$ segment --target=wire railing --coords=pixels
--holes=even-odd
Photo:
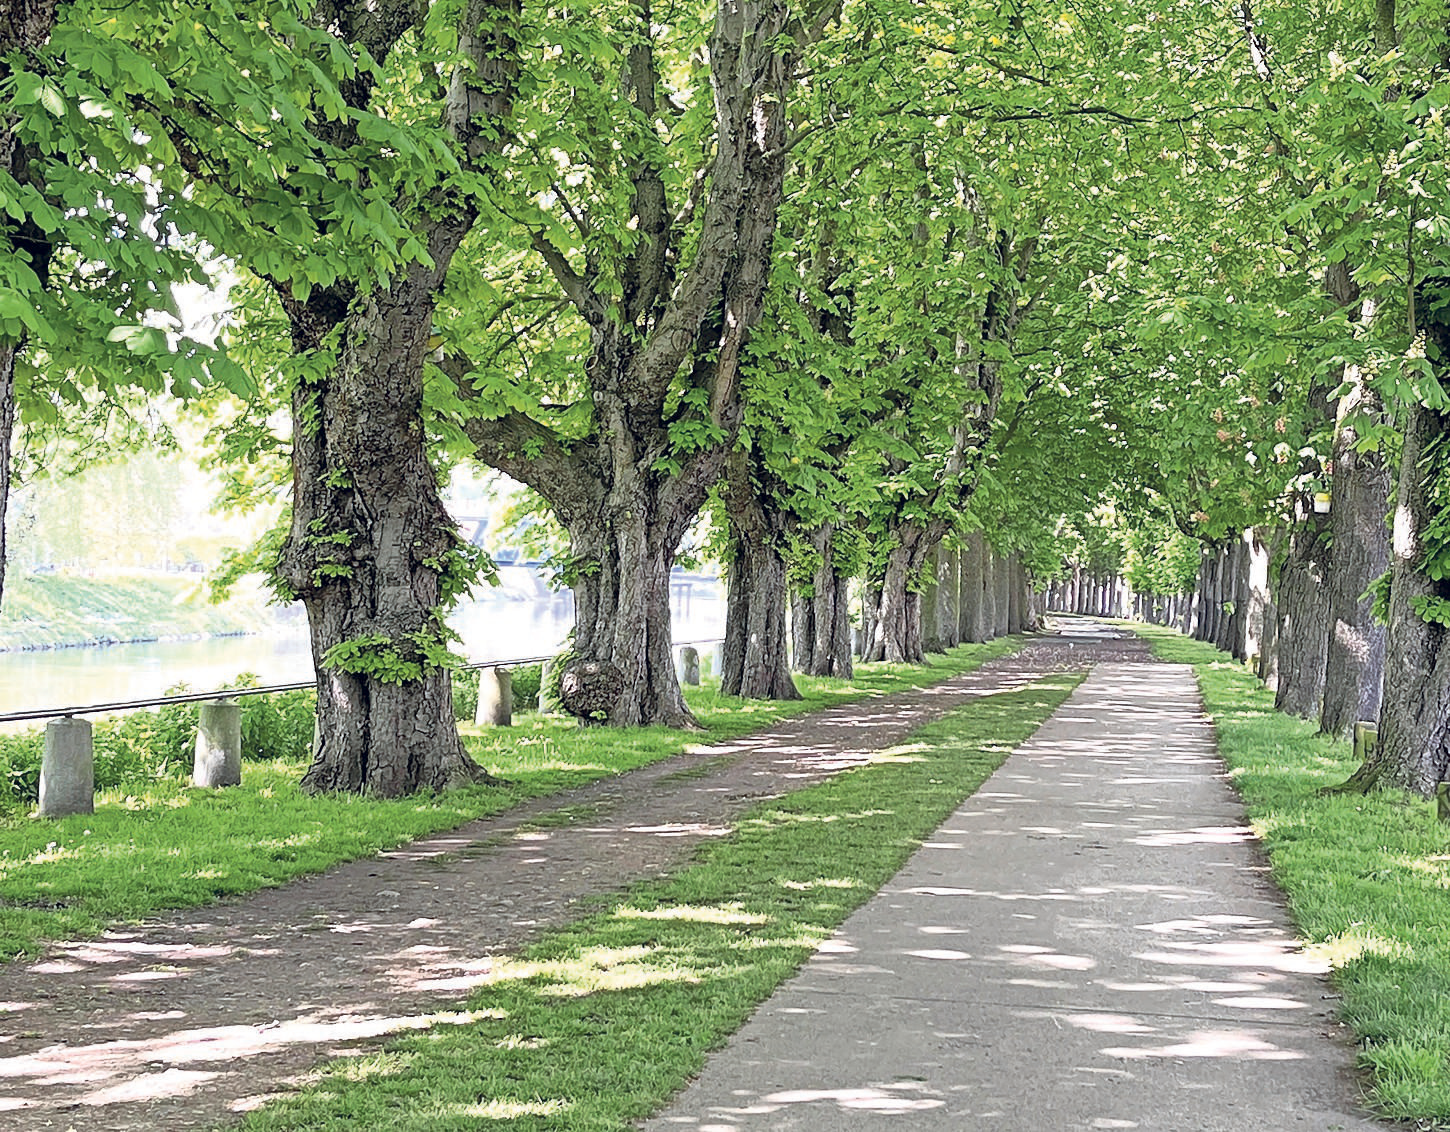
[[[93,715],[104,715],[178,704],[212,702],[243,697],[312,690],[317,687],[317,678],[307,681],[169,694],[150,698],[103,702],[65,707],[36,708],[15,712],[0,713],[0,724],[30,722]],[[467,662],[454,671],[470,671],[545,663],[555,659],[556,652],[548,655]],[[679,648],[718,644],[723,638],[671,642],[673,648]]]

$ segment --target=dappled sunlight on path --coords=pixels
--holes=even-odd
[[[645,1125],[649,1132],[748,1132],[891,1128],[1033,1132],[1045,1129],[1141,1128],[1175,1132],[1252,1132],[1293,1128],[1367,1131],[1377,1126],[1355,1112],[1352,1055],[1339,1033],[1324,961],[1302,950],[1216,755],[1189,670],[1174,665],[1105,664],[928,841],[880,894],[850,918],[796,978],[779,991],[667,1111]],[[866,1098],[865,1116],[851,1098]]]
[[[101,939],[58,944],[39,962],[0,966],[0,1124],[7,1132],[86,1125],[107,1130],[207,1128],[287,1087],[329,1057],[371,1048],[385,1035],[469,1021],[455,1006],[471,989],[509,975],[509,955],[544,930],[579,917],[583,902],[678,867],[702,843],[729,833],[745,808],[882,756],[915,728],[972,698],[1024,686],[1063,662],[1062,650],[1046,640],[933,688],[879,697],[774,725],[760,735],[709,746],[273,890],[109,933]]]

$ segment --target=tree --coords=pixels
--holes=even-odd
[[[465,360],[466,341],[457,342],[449,371],[477,407],[463,426],[480,459],[536,489],[569,532],[577,616],[572,648],[579,659],[620,681],[607,717],[615,725],[694,725],[675,678],[670,637],[668,579],[676,547],[721,473],[741,422],[740,360],[765,298],[786,164],[797,56],[822,31],[835,4],[720,1],[708,26],[657,22],[648,0],[633,0],[601,36],[595,12],[579,13],[565,52],[573,68],[540,94],[540,123],[576,99],[591,109],[568,132],[531,137],[536,172],[503,207],[522,218],[531,251],[567,304],[580,349],[542,397],[525,372],[513,375]],[[695,63],[704,31],[708,75]]]
[[[153,66],[111,35],[104,16],[88,3],[59,4],[54,0],[18,0],[0,8],[0,95],[6,112],[0,128],[0,360],[0,595],[5,563],[4,521],[16,456],[11,446],[17,423],[89,427],[105,403],[128,395],[153,396],[168,389],[184,398],[212,376],[240,389],[243,375],[207,346],[183,335],[171,286],[187,280],[206,281],[198,244],[186,239],[198,212],[194,203],[156,183],[143,128],[129,113],[130,104],[166,90],[166,80]]]
[[[167,76],[163,87],[127,107],[149,136],[153,177],[196,207],[190,231],[266,285],[258,317],[281,314],[288,335],[279,373],[291,404],[292,524],[274,563],[278,587],[306,605],[318,682],[318,749],[303,783],[308,789],[366,791],[388,796],[487,777],[462,749],[452,716],[445,608],[471,581],[474,564],[439,499],[423,421],[424,359],[432,347],[434,306],[455,254],[490,198],[493,164],[504,144],[519,67],[519,0],[476,0],[432,9],[400,0],[325,0],[303,8],[260,2],[201,6],[163,22],[132,8],[111,10],[103,27]]]
[[[1450,604],[1450,542],[1446,536],[1446,517],[1450,515],[1450,406],[1441,379],[1450,373],[1450,264],[1437,264],[1415,284],[1417,314],[1425,330],[1405,358],[1420,395],[1411,403],[1406,421],[1395,512],[1395,537],[1388,593],[1386,678],[1376,751],[1346,784],[1347,789],[1364,791],[1376,786],[1396,786],[1427,796],[1450,777]]]

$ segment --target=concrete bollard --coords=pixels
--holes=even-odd
[[[724,657],[724,642],[716,642],[711,646],[707,655],[708,667],[707,674],[713,678],[719,679],[723,677]]]
[[[1369,760],[1376,752],[1378,740],[1376,722],[1359,721],[1354,724],[1353,731],[1353,749],[1354,757],[1361,762]]]
[[[699,686],[701,682],[701,666],[699,650],[692,646],[684,646],[679,650],[677,664],[677,673],[682,683],[689,686]]]
[[[195,743],[192,782],[195,787],[212,788],[240,785],[241,781],[241,704],[228,701],[214,701],[200,704],[198,729]]]
[[[51,720],[46,727],[39,785],[39,814],[45,817],[60,817],[76,814],[94,813],[94,760],[91,724],[85,720],[73,718]]]
[[[481,726],[512,726],[512,673],[508,668],[492,667],[480,670],[478,701],[475,722]]]

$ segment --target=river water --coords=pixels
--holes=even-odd
[[[298,609],[284,611],[271,631],[243,637],[0,653],[0,713],[56,708],[154,698],[181,684],[199,692],[219,687],[243,673],[255,673],[263,684],[305,682],[314,678],[304,619]],[[551,593],[535,572],[521,566],[500,568],[501,585],[475,601],[461,605],[449,621],[464,640],[460,650],[471,661],[506,660],[546,656],[558,651],[573,623],[572,593]],[[723,636],[725,602],[721,585],[715,579],[677,576],[672,588],[673,629],[676,641],[714,640]]]

